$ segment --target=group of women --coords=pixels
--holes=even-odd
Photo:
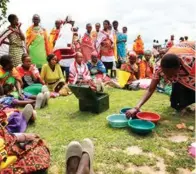
[[[27,30],[26,37],[26,45],[25,42],[25,37],[20,28],[21,26],[16,15],[11,14],[8,18],[10,25],[4,33],[0,37],[0,44],[9,44],[9,55],[5,55],[0,58],[0,89],[1,95],[0,102],[1,106],[0,115],[0,146],[2,146],[6,153],[0,155],[0,173],[23,173],[44,172],[50,166],[50,156],[48,148],[38,135],[24,133],[29,123],[36,120],[36,110],[46,106],[50,97],[58,94],[65,95],[71,94],[69,90],[66,86],[66,82],[56,55],[52,53],[51,48],[54,47],[60,32],[61,21],[56,21],[56,27],[58,31],[52,31],[53,36],[50,43],[46,31],[40,25],[40,18],[37,14],[33,16],[33,25]],[[143,52],[143,42],[140,35],[136,40],[135,50],[127,53],[126,48],[127,34],[126,36],[127,28],[123,26],[123,32],[118,32],[118,21],[112,22],[113,30],[109,20],[103,21],[103,30],[100,30],[101,25],[97,22],[96,27],[96,31],[92,32],[92,27],[90,23],[86,25],[87,31],[80,43],[76,40],[80,45],[77,49],[74,59],[69,68],[69,74],[68,83],[74,85],[88,85],[93,91],[103,91],[105,85],[121,88],[118,82],[108,75],[108,69],[111,73],[116,71],[116,62],[120,63],[120,70],[130,73],[126,84],[132,84],[135,80],[142,79],[152,79],[149,87],[144,97],[133,109],[129,110],[126,114],[128,118],[136,114],[152,95],[162,78],[168,83],[172,83],[171,106],[176,110],[180,111],[195,102],[195,43],[187,41],[174,45],[172,47],[161,52],[161,58],[156,64],[152,60],[152,53],[148,50]],[[16,106],[25,106],[23,111],[18,110]],[[136,49],[141,47],[141,50]]]

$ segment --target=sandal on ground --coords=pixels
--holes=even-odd
[[[40,109],[42,107],[43,99],[43,94],[41,93],[39,93],[36,98],[35,109]]]
[[[77,158],[81,159],[83,151],[82,152],[82,147],[79,142],[75,141],[72,141],[68,146],[66,156],[66,173],[68,173],[68,167],[67,163],[68,165],[68,160],[72,157],[79,157]]]
[[[27,122],[28,123],[31,118],[33,114],[33,108],[31,104],[27,104],[24,108],[22,112],[22,114],[25,118]]]

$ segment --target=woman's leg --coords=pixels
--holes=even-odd
[[[195,91],[192,90],[186,87],[179,83],[174,83],[172,86],[172,91],[170,100],[171,102],[171,107],[177,110],[177,111],[181,111],[182,110],[188,106],[194,103],[195,103]]]
[[[76,174],[90,174],[90,166],[89,168],[90,164],[90,158],[88,154],[89,153],[85,153],[81,156],[83,157],[81,158],[79,166]]]
[[[103,62],[104,65],[106,69],[106,74],[108,74],[108,62]]]
[[[37,95],[38,94],[42,91],[42,86],[44,85],[40,84],[36,83],[38,84],[33,84],[23,89],[23,91],[24,91],[33,95]]]

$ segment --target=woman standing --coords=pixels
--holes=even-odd
[[[118,59],[119,59],[121,63],[125,63],[126,61],[126,49],[127,35],[126,33],[122,33],[118,32],[117,35],[117,47]],[[123,31],[126,30],[128,29],[125,27],[123,27]]]
[[[110,68],[111,71],[113,67],[113,62],[115,61],[114,50],[114,37],[113,33],[109,30],[110,22],[107,20],[106,19],[103,23],[104,29],[98,33],[98,36],[96,44],[96,48],[98,52],[99,54],[100,52],[101,59],[106,68],[106,74]]]
[[[21,57],[24,52],[25,54],[25,50],[24,43],[25,37],[21,30],[21,23],[18,22],[18,17],[14,14],[12,14],[8,16],[8,20],[10,23],[10,25],[5,32],[3,32],[0,36],[0,47],[1,45],[1,44],[5,44],[9,45],[9,54],[12,58],[12,60],[14,67],[16,67],[23,62],[21,62]],[[7,38],[9,41],[8,43],[6,40]]]
[[[189,105],[195,103],[195,74],[191,74],[194,67],[195,59],[195,42],[191,42],[187,43],[183,42],[179,44],[172,47],[162,59],[160,64],[161,65],[156,68],[155,73],[149,88],[148,90],[142,99],[135,108],[134,108],[126,112],[127,117],[130,117],[135,115],[140,109],[148,100],[152,95],[156,88],[162,76],[167,82],[168,81],[172,82],[172,92],[170,100],[171,102],[171,107],[179,111],[183,110],[185,108]]]
[[[89,61],[91,59],[91,55],[94,50],[94,44],[93,40],[91,36],[92,26],[89,22],[86,26],[86,29],[87,31],[84,35],[81,42],[81,51],[83,55],[84,59],[84,61],[85,63]]]
[[[41,69],[43,64],[44,65],[47,61],[47,56],[50,52],[50,50],[48,38],[46,30],[42,28],[39,24],[40,24],[40,16],[38,15],[34,15],[32,21],[33,19],[33,25],[30,27],[29,28],[26,33],[26,38],[27,46],[29,50],[29,54],[32,60],[32,63],[36,65],[38,69]]]

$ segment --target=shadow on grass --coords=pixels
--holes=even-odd
[[[77,111],[75,112],[69,114],[69,115],[71,119],[84,120],[89,120],[93,118],[93,117],[100,116],[100,114],[97,114],[86,111],[85,112]]]

